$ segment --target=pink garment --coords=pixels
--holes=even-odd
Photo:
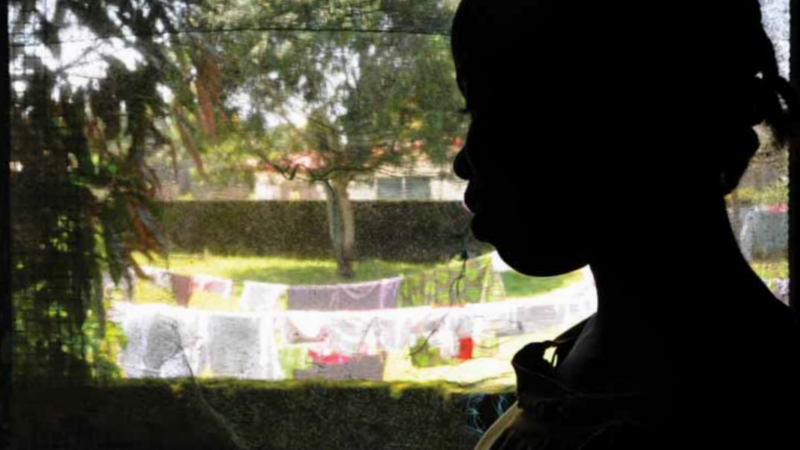
[[[769,205],[767,210],[771,213],[784,213],[788,212],[788,205],[786,204],[780,204],[776,205]]]
[[[393,309],[397,307],[397,296],[402,279],[398,277],[390,279],[368,282],[337,285],[307,286],[291,286],[288,291],[289,301],[289,310],[315,310],[320,311],[343,310],[355,311],[366,310]]]
[[[170,278],[171,282],[172,293],[178,305],[185,307],[188,307],[188,305],[194,292],[194,284],[191,277],[176,274],[172,274]]]
[[[228,298],[232,292],[233,284],[232,280],[223,279],[206,275],[193,275],[192,280],[195,291],[202,291],[219,295],[225,298]]]

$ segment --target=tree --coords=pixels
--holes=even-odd
[[[12,105],[11,118],[13,175],[12,180],[13,291],[19,332],[14,349],[17,375],[58,377],[80,381],[111,374],[114,363],[102,367],[101,342],[106,330],[101,272],[108,271],[116,282],[130,277],[130,269],[139,271],[132,253],[162,251],[165,239],[155,220],[155,206],[152,201],[158,182],[144,162],[148,151],[165,143],[155,121],[166,113],[157,88],[160,78],[174,71],[158,41],[158,28],[171,29],[176,13],[163,3],[116,0],[85,2],[76,0],[34,1],[11,0],[9,7],[12,36]],[[116,53],[127,47],[140,58],[133,68]],[[65,55],[65,45],[82,46],[83,50],[71,59]],[[91,325],[98,333],[87,337],[86,328]],[[87,74],[87,65],[103,73]],[[120,45],[113,49],[107,44],[116,39]]]
[[[205,108],[200,103],[195,114],[200,129],[210,129],[201,119],[206,108],[224,112],[226,131],[213,135],[216,141],[204,147],[203,159],[221,158],[238,168],[243,158],[257,156],[264,164],[291,179],[299,179],[323,185],[327,198],[330,235],[340,275],[352,277],[355,254],[355,221],[347,189],[355,179],[378,172],[382,167],[408,165],[423,157],[442,164],[452,157],[454,138],[463,135],[464,120],[455,113],[461,106],[446,36],[405,35],[393,32],[394,27],[410,26],[407,19],[427,17],[421,13],[415,16],[412,8],[427,10],[431,28],[448,22],[451,12],[443,2],[399,2],[395,5],[367,13],[361,8],[361,27],[382,27],[387,31],[379,33],[352,32],[353,8],[334,10],[325,21],[326,27],[341,27],[341,32],[289,32],[245,31],[206,34],[191,39],[200,54],[212,63],[215,80],[212,98],[217,107]],[[281,23],[281,17],[312,30],[319,26],[319,12],[330,11],[328,2],[269,2],[231,1],[215,4],[216,8],[192,11],[196,22],[206,27],[220,27],[228,23],[240,23],[246,17],[270,17],[269,24]],[[203,71],[197,65],[195,83],[199,97]],[[308,156],[303,164],[297,156]]]

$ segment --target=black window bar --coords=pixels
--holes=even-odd
[[[789,299],[790,305],[796,313],[800,308],[800,278],[798,274],[798,251],[800,247],[797,242],[800,238],[800,216],[800,208],[795,207],[800,201],[800,161],[798,161],[798,152],[800,148],[800,135],[795,122],[795,129],[790,141],[789,152],[789,247],[788,251],[789,263]],[[790,81],[796,91],[800,93],[800,52],[796,51],[800,48],[800,0],[790,0]]]
[[[9,122],[10,116],[11,88],[9,68],[9,26],[7,8],[4,14],[0,14],[4,18],[4,30],[0,35],[0,50],[5,68],[0,76],[3,88],[0,117],[2,142],[0,142],[0,448],[10,448],[10,425],[12,349],[13,312],[11,298],[11,264],[10,253],[11,247],[10,195],[10,161],[11,143]]]

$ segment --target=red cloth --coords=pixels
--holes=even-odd
[[[472,359],[474,346],[474,342],[472,338],[468,337],[469,338],[461,338],[459,341],[459,354],[456,358],[460,360],[465,360]]]
[[[309,356],[313,362],[321,364],[330,365],[334,365],[343,364],[351,361],[352,358],[343,355],[339,353],[335,353],[328,355],[322,355],[312,350],[309,350]]]

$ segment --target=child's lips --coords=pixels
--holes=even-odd
[[[466,209],[474,215],[479,213],[481,209],[480,207],[481,203],[480,198],[483,190],[480,186],[479,183],[473,180],[468,185],[464,195],[463,205],[467,208]]]

